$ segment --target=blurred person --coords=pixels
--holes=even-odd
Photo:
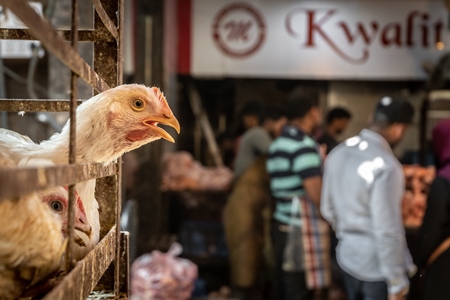
[[[232,170],[235,157],[235,148],[234,141],[232,133],[230,129],[227,130],[218,135],[217,139],[217,143],[225,166]]]
[[[274,287],[274,299],[281,300],[294,300],[327,299],[327,289],[331,280],[329,256],[329,228],[327,223],[320,218],[319,207],[322,177],[321,158],[318,147],[310,135],[322,122],[318,93],[312,90],[297,88],[287,98],[288,125],[284,127],[280,136],[274,140],[269,148],[266,168],[270,177],[270,191],[276,202],[272,223],[272,234],[275,256]]]
[[[255,126],[247,130],[242,136],[234,167],[235,175],[235,181],[231,192],[224,210],[224,215],[223,219],[229,253],[231,269],[231,277],[234,295],[240,299],[250,299],[257,296],[262,278],[263,252],[265,248],[265,224],[269,222],[264,217],[266,211],[270,209],[270,192],[268,188],[268,176],[265,170],[265,156],[273,138],[279,135],[283,126],[287,121],[285,108],[281,105],[267,105],[260,117],[261,126]]]
[[[236,177],[240,176],[255,160],[256,158],[266,154],[273,138],[279,136],[282,128],[287,123],[286,112],[281,105],[271,105],[262,108],[259,120],[260,125],[254,126],[244,132],[240,140],[240,143],[234,163],[234,172]]]
[[[406,244],[405,234],[401,212],[401,203],[404,192],[404,176],[401,166],[391,149],[403,138],[408,126],[412,121],[414,110],[411,104],[403,98],[386,96],[379,100],[372,115],[369,129],[363,129],[358,136],[349,139],[337,146],[327,158],[325,162],[321,204],[321,213],[334,229],[338,237],[337,260],[340,267],[349,300],[404,300],[409,288],[408,276],[412,276],[416,269]]]
[[[234,298],[241,300],[260,299],[266,279],[267,268],[264,267],[270,265],[270,261],[267,261],[267,244],[267,225],[271,219],[266,217],[267,211],[271,211],[271,200],[268,175],[265,169],[265,157],[261,156],[255,160],[253,164],[244,171],[234,183],[233,187],[224,209],[223,217],[223,221],[230,263],[232,289]]]
[[[345,131],[348,126],[352,116],[350,112],[346,109],[342,107],[336,107],[331,109],[327,114],[325,127],[323,131],[320,135],[317,140],[320,145],[326,145],[326,154],[328,155],[339,143],[336,137],[341,134]]]
[[[237,121],[234,127],[234,146],[235,154],[237,154],[239,148],[241,136],[249,129],[256,126],[259,126],[262,112],[263,109],[261,104],[255,100],[248,100],[239,111]]]
[[[427,300],[438,300],[449,299],[450,295],[450,286],[447,281],[450,277],[450,169],[450,119],[439,122],[434,128],[432,134],[432,146],[437,159],[437,175],[430,187],[428,195],[426,212],[425,213],[419,235],[419,265],[425,268],[425,272],[422,299]]]

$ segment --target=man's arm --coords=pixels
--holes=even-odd
[[[302,180],[303,187],[306,193],[311,200],[320,208],[320,202],[322,183],[321,166],[322,164],[320,156],[315,147],[306,147],[301,149],[294,155],[293,162],[293,170]]]
[[[330,225],[335,229],[335,214],[332,199],[332,194],[330,182],[331,176],[331,170],[329,164],[330,160],[327,160],[325,163],[323,178],[321,194],[320,206],[320,210],[321,214],[325,220],[327,220]]]
[[[406,244],[401,212],[401,203],[404,190],[404,186],[403,173],[399,169],[392,165],[388,165],[376,175],[371,189],[370,202],[370,212],[372,219],[372,231],[376,240],[375,243],[377,248],[378,260],[382,274],[386,281],[388,286],[388,292],[391,299],[402,299],[400,295],[405,289],[409,288],[409,281],[406,272],[405,250]]]
[[[321,192],[322,184],[322,180],[321,176],[313,176],[315,177],[311,177],[304,179],[303,183],[304,187],[305,190],[310,199],[318,206],[316,207],[320,207]]]
[[[253,132],[252,139],[252,147],[255,152],[259,154],[266,154],[269,147],[272,141],[272,140],[268,132],[264,129],[259,129],[261,130],[256,130]]]

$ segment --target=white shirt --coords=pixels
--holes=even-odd
[[[409,286],[408,274],[414,273],[416,269],[406,244],[405,234],[401,214],[401,203],[404,191],[404,177],[402,168],[385,139],[377,133],[364,128],[359,135],[347,140],[332,151],[325,161],[321,205],[321,212],[323,216],[335,229],[339,242],[337,248],[337,261],[342,269],[357,279],[365,281],[386,281],[390,295],[398,293]]]

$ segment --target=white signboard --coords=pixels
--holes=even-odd
[[[425,79],[426,75],[421,66],[424,61],[435,61],[450,49],[450,36],[447,22],[448,12],[443,3],[436,1],[304,1],[271,0],[249,1],[205,0],[193,0],[191,19],[191,74],[198,76],[265,77],[286,78],[327,79],[392,79],[396,80],[413,79]]]
[[[5,58],[30,58],[32,55],[32,45],[39,47],[40,43],[39,41],[17,40],[0,40],[0,57]],[[20,19],[9,10],[4,8],[0,6],[0,28],[27,28]],[[43,10],[42,3],[38,2],[29,2],[30,6],[40,15],[43,16]],[[39,49],[38,55],[41,57],[44,55],[43,49]]]

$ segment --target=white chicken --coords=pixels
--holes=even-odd
[[[91,163],[95,162],[108,164],[116,160],[124,153],[135,149],[143,145],[162,138],[174,143],[174,138],[157,125],[161,124],[171,126],[179,133],[180,126],[169,106],[166,99],[159,89],[155,87],[150,88],[143,85],[131,84],[115,87],[99,94],[79,105],[76,111],[77,120],[76,129],[77,138],[76,147],[76,163]],[[26,159],[47,159],[56,164],[68,164],[68,157],[70,122],[68,121],[60,133],[56,133],[49,139],[38,144],[33,143],[29,138],[5,131],[0,131],[0,150],[9,154],[17,163]],[[76,184],[76,188],[86,210],[87,219],[92,228],[92,234],[86,247],[80,247],[75,250],[75,258],[80,259],[98,243],[100,228],[98,204],[95,198],[95,179]]]
[[[26,288],[44,279],[53,273],[59,270],[66,244],[61,230],[62,222],[60,216],[54,213],[47,204],[42,202],[40,197],[36,192],[16,199],[1,199],[0,204],[1,217],[0,221],[0,299],[17,299]],[[16,165],[6,154],[0,152],[0,168],[12,168]]]

